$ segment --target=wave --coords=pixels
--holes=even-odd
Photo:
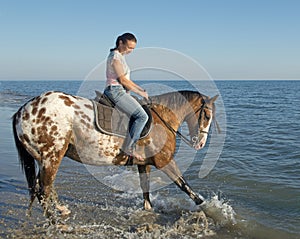
[[[26,94],[22,94],[18,92],[10,90],[3,90],[5,91],[0,91],[0,106],[3,107],[11,107],[20,106],[22,105],[30,99],[33,97],[31,96]]]

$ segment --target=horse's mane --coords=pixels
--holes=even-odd
[[[178,91],[166,93],[160,95],[152,96],[151,99],[153,103],[169,106],[182,106],[180,105],[186,104],[187,100],[189,102],[193,100],[197,100],[201,98],[206,98],[206,96],[205,96],[200,93],[195,91],[185,90],[180,90],[182,91]]]
[[[210,98],[196,91],[186,90],[180,90],[182,91],[171,92],[159,95],[153,96],[151,97],[152,103],[168,106],[175,107],[175,108],[180,107],[188,101],[189,102],[201,99],[202,100],[203,99],[204,101]],[[213,103],[213,121],[217,130],[218,133],[222,132],[217,121],[216,116],[215,103]]]

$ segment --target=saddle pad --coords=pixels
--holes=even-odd
[[[129,127],[133,121],[125,114],[127,113],[122,112],[116,108],[105,105],[92,100],[94,106],[95,116],[95,124],[99,131],[105,134],[112,135],[124,138],[127,136]],[[150,111],[146,105],[142,105],[147,114],[148,114],[149,118],[141,134],[141,139],[147,136],[151,130],[152,126],[151,121],[152,123],[152,117]]]

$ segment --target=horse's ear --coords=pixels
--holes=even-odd
[[[102,97],[102,93],[96,90],[95,89],[96,96],[94,100],[98,102],[99,102]]]
[[[217,99],[219,96],[220,95],[216,95],[210,99],[209,100],[210,103],[214,103]]]
[[[96,90],[95,89],[96,96],[99,96],[97,97],[102,96],[102,93]]]

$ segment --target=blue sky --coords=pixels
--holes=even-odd
[[[63,0],[40,1],[26,0],[0,0],[0,79],[83,79],[98,64],[106,58],[109,48],[113,47],[116,37],[123,32],[133,32],[138,38],[138,47],[160,47],[172,49],[183,53],[193,58],[203,66],[214,79],[300,79],[300,1],[296,0],[201,0],[171,1],[163,0],[141,1],[133,0],[129,1]]]

